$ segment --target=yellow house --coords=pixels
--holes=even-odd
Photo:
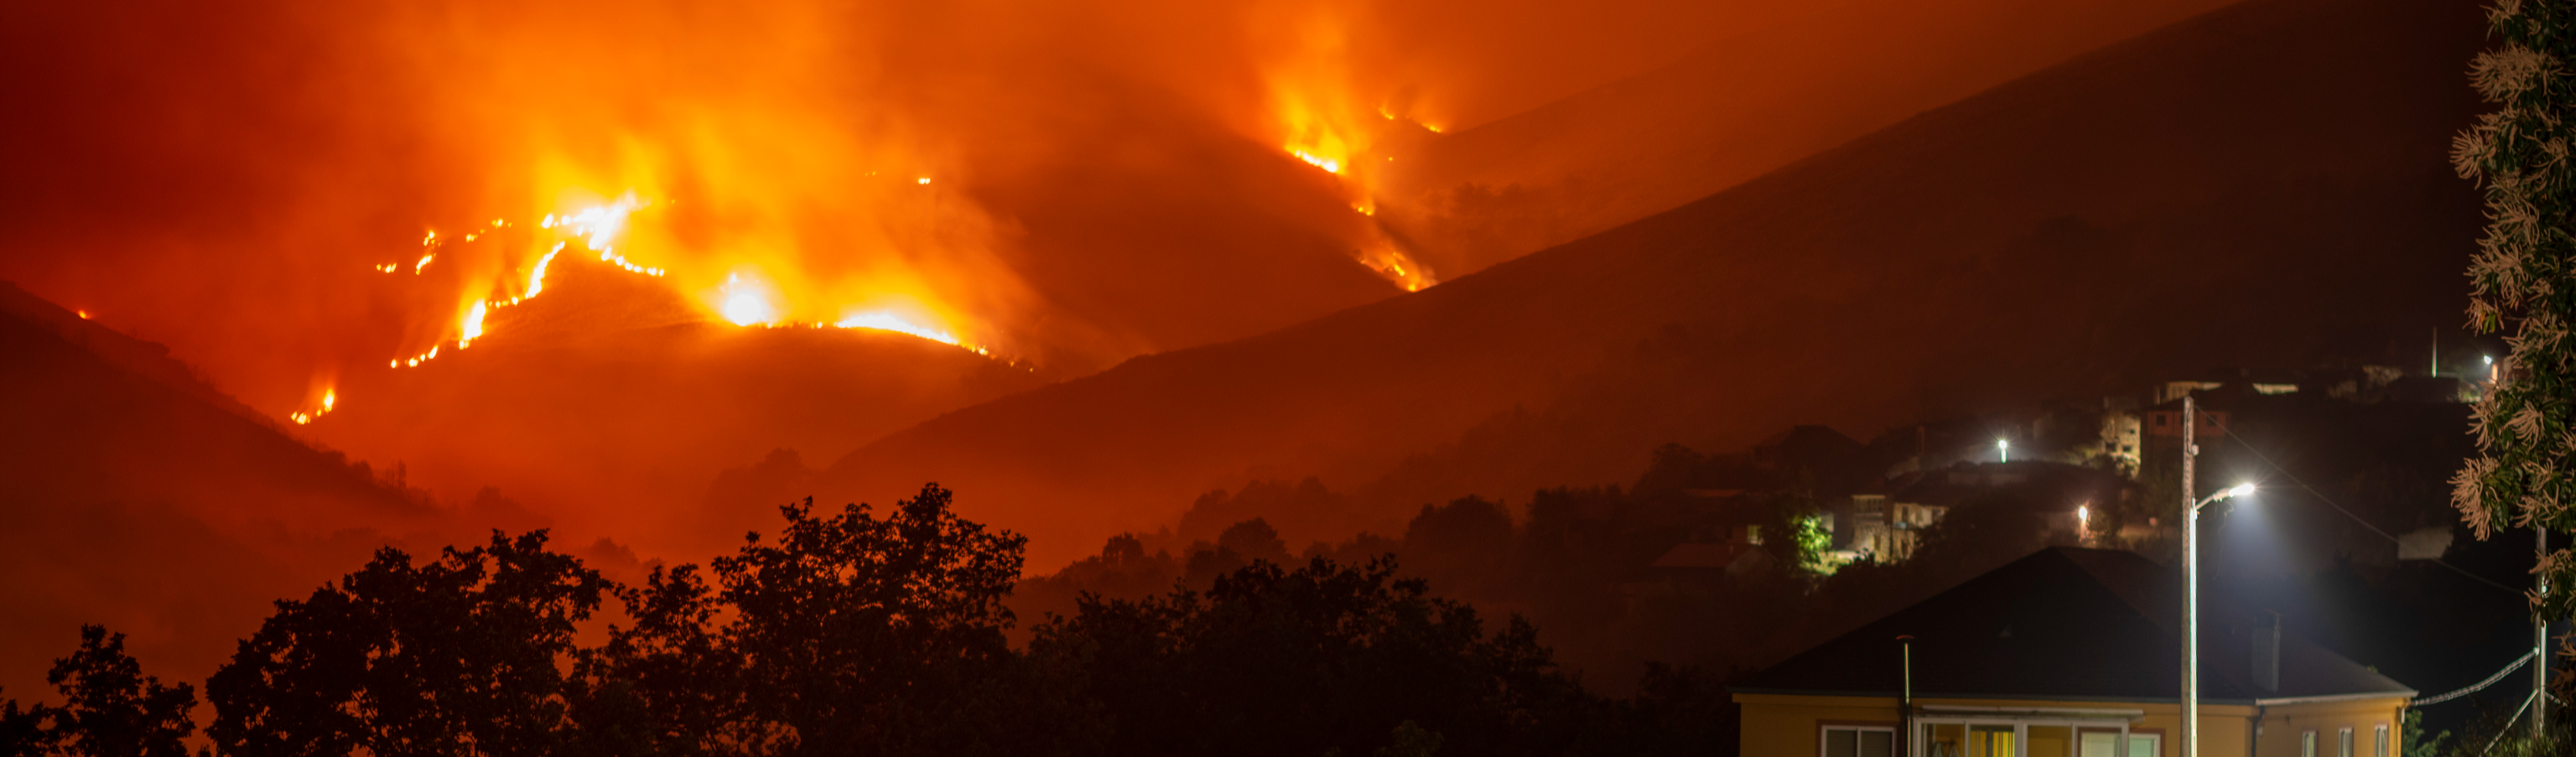
[[[1741,754],[1745,757],[2180,757],[2180,575],[2130,552],[2053,547],[2043,550],[1792,657],[1730,687],[1741,710]],[[2219,609],[2204,596],[2200,640],[2199,752],[2204,757],[2396,757],[2402,710],[2417,691],[2280,629],[2276,615]]]

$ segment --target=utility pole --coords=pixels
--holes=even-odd
[[[1911,665],[1910,645],[1913,639],[1912,635],[1901,635],[1896,639],[1901,643],[1902,657],[1898,735],[1895,745],[1895,757],[1913,757],[1909,749],[1912,741]]]
[[[2198,702],[2197,669],[2197,541],[2196,536],[2198,504],[2194,489],[2195,428],[2196,410],[2194,398],[2187,392],[2182,403],[2181,500],[2183,507],[2183,562],[2185,594],[2181,617],[2183,641],[2182,652],[2181,757],[2199,757],[2197,747],[2197,708]]]
[[[2533,673],[2534,698],[2532,704],[2531,737],[2535,744],[2545,738],[2545,715],[2548,702],[2548,660],[2547,639],[2548,617],[2535,618],[2533,638],[2535,650]],[[2535,523],[2536,556],[2544,560],[2548,556],[2547,541],[2548,528]],[[2544,574],[2535,574],[2535,590],[2544,597],[2549,589]]]

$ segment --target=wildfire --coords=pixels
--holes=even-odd
[[[901,333],[954,346],[965,346],[951,333],[919,325],[891,312],[876,311],[848,315],[834,325],[840,328],[851,329],[869,329]]]
[[[1341,162],[1333,158],[1321,156],[1303,149],[1289,147],[1288,151],[1308,164],[1321,168],[1329,173],[1341,174]]]
[[[1395,157],[1391,148],[1424,137],[1416,128],[1436,135],[1443,130],[1422,122],[1406,98],[1371,102],[1359,94],[1368,75],[1347,68],[1348,24],[1327,8],[1315,7],[1270,28],[1281,35],[1275,41],[1285,54],[1261,73],[1269,90],[1269,114],[1276,131],[1269,133],[1289,156],[1337,176],[1352,210],[1366,217],[1378,217],[1380,184]],[[1405,253],[1384,229],[1371,224],[1352,255],[1360,263],[1410,292],[1438,284],[1435,274]]]
[[[542,292],[545,273],[548,266],[565,246],[563,242],[558,242],[553,249],[539,259],[530,272],[523,298],[533,298]]]
[[[291,421],[299,425],[306,425],[335,409],[336,403],[336,390],[326,390],[320,402],[319,408],[308,413],[300,411],[288,414]]]
[[[1356,255],[1362,263],[1410,292],[1416,292],[1437,284],[1438,280],[1429,268],[1412,259],[1391,243],[1382,241],[1370,249],[1363,250]]]
[[[488,311],[487,304],[479,300],[471,305],[461,325],[461,335],[458,343],[460,349],[464,349],[475,339],[483,334],[483,323]]]
[[[775,317],[775,312],[756,284],[743,281],[739,273],[730,275],[723,289],[721,312],[725,319],[737,325],[744,326],[772,321]]]
[[[454,347],[464,349],[489,334],[491,313],[499,309],[521,304],[546,292],[545,279],[552,264],[576,240],[599,253],[599,259],[630,273],[660,278],[669,273],[665,268],[643,266],[614,251],[612,246],[627,228],[632,213],[648,206],[630,191],[615,201],[567,214],[544,216],[536,226],[560,235],[546,251],[524,267],[524,279],[503,281],[523,284],[515,295],[471,298],[455,323]],[[742,270],[729,274],[709,301],[719,318],[739,326],[778,326],[787,316],[778,289],[761,280],[754,271]],[[848,311],[838,323],[812,323],[814,327],[860,328],[900,333],[957,347],[990,356],[989,349],[967,344],[945,327],[924,326],[923,321],[888,310]],[[441,342],[416,355],[388,360],[388,368],[413,368],[437,359],[445,345]],[[328,411],[333,398],[327,392],[321,410],[291,414],[300,425]],[[438,254],[432,251],[414,264],[414,273],[420,273]],[[442,243],[435,230],[424,235],[423,244],[434,249]],[[493,219],[492,229],[511,226],[507,219]],[[374,268],[391,273],[397,266],[386,264]],[[917,184],[928,185],[930,177],[917,177]],[[479,237],[469,233],[464,237],[467,242]]]
[[[559,219],[549,214],[541,225],[542,229],[562,226],[572,229],[574,235],[582,237],[589,248],[605,252],[618,233],[624,229],[630,213],[645,207],[630,190],[611,204],[589,208]]]

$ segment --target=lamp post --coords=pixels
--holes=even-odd
[[[2195,500],[2193,496],[2194,458],[2197,452],[2193,439],[2195,405],[2192,397],[2186,396],[2183,404],[2182,493],[2186,507],[2183,527],[2183,552],[2185,595],[2182,611],[2183,652],[2182,669],[2181,757],[2197,757],[2197,707],[2198,703],[2197,652],[2197,515],[2202,507],[2215,502],[2252,493],[2254,485],[2244,484]]]
[[[2009,463],[2009,441],[2005,439],[1998,439],[1996,445],[1999,452],[1999,462]]]
[[[2243,484],[2211,495],[2189,504],[2185,517],[2184,548],[2186,595],[2183,610],[2183,707],[2182,717],[2183,757],[2197,757],[2197,707],[2198,701],[2197,668],[2197,579],[2196,532],[2198,511],[2208,504],[2252,493],[2254,487],[2250,484]]]

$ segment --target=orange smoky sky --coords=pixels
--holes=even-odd
[[[1377,217],[1423,146],[1682,61],[1730,60],[1716,104],[1747,138],[1733,180],[2210,4],[1964,0],[1937,8],[1883,0],[1820,3],[1223,1],[705,2],[186,3],[20,4],[0,12],[0,75],[13,117],[0,122],[0,279],[171,348],[254,409],[314,426],[312,436],[459,501],[492,484],[575,531],[637,539],[634,513],[695,505],[718,472],[788,447],[819,467],[869,440],[940,413],[1144,354],[1241,338],[1427,286],[1535,247],[1439,258],[1407,241],[1442,235]],[[611,337],[612,332],[690,322],[897,329],[985,353],[994,365],[923,359],[848,343]],[[440,373],[429,370],[539,330],[580,344]],[[1650,146],[1622,153],[1502,156],[1522,168],[1602,160],[1654,163]],[[623,282],[568,296],[558,281],[602,272]],[[1691,101],[1635,119],[1705,118],[1711,103]],[[1630,143],[1709,137],[1641,125]],[[1635,198],[1631,218],[1690,197]]]
[[[643,206],[613,249],[719,312],[729,281],[758,289],[779,320],[836,321],[851,312],[888,311],[1021,353],[1099,360],[1240,334],[1191,332],[1151,322],[1184,313],[1093,306],[1085,278],[1160,266],[1133,262],[1085,272],[1082,244],[1032,251],[1022,219],[1070,196],[1127,191],[1156,179],[1218,188],[1327,240],[1357,233],[1349,219],[1299,220],[1298,195],[1338,203],[1330,180],[1187,176],[1231,165],[1192,158],[1230,148],[1344,139],[1381,110],[1452,126],[1507,113],[1686,54],[1754,4],[1420,5],[1231,2],[891,3],[243,3],[24,4],[8,10],[7,198],[0,215],[1,275],[172,345],[255,405],[283,410],[309,403],[316,383],[451,339],[473,301],[515,293],[547,238],[527,235],[476,245],[457,241],[497,219],[520,228],[634,193]],[[1153,247],[1183,270],[1222,269],[1231,250],[1192,237],[1126,242]],[[445,233],[440,259],[414,274],[425,233]],[[1176,290],[1241,281],[1155,281],[1179,302],[1203,296]],[[1354,298],[1339,281],[1312,285],[1336,308]]]
[[[1019,354],[1079,366],[1246,334],[1438,279],[1414,270],[1350,208],[1370,206],[1369,175],[1326,176],[1283,160],[1282,147],[1346,162],[1398,125],[1456,131],[1808,17],[1867,18],[1870,1],[1804,6],[1746,2],[971,2],[937,3],[486,2],[363,4],[258,1],[223,5],[146,2],[18,5],[7,10],[7,193],[0,206],[0,275],[173,346],[254,406],[283,412],[314,403],[333,377],[453,339],[473,301],[513,294],[543,251],[543,235],[453,244],[497,219],[523,228],[633,193],[644,206],[613,248],[718,314],[733,292],[756,291],[771,319],[833,322],[853,313],[889,313]],[[1884,37],[2012,39],[2005,27],[2065,25],[2065,8],[2028,21],[1990,12],[1908,15],[1902,28],[1862,29],[1848,55],[1868,59]],[[413,264],[431,231],[448,233],[441,259],[407,282],[376,267]],[[2089,4],[2089,13],[2127,19],[2129,5]]]

